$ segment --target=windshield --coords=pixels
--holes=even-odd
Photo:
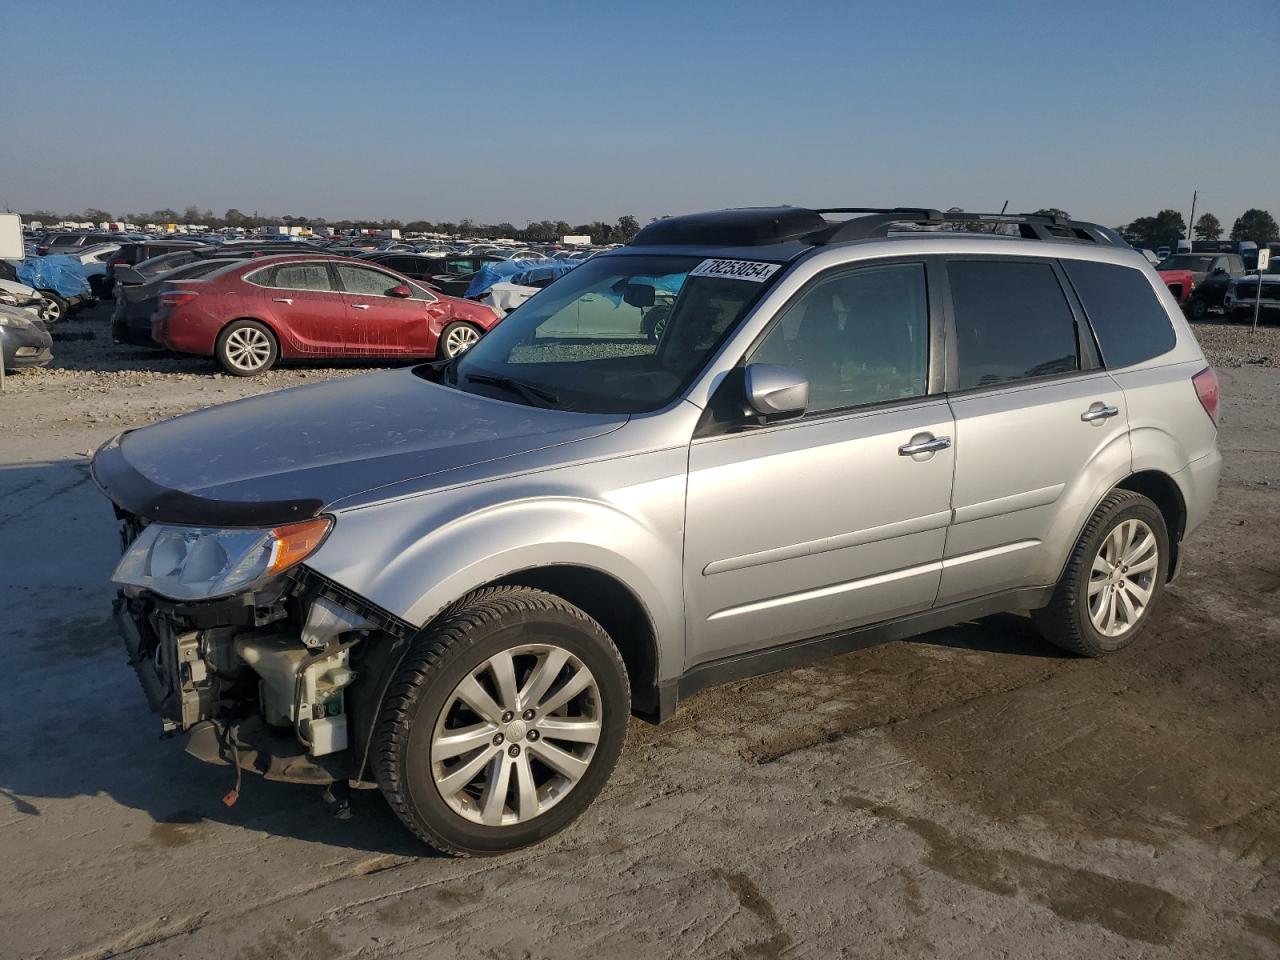
[[[1208,272],[1214,259],[1214,255],[1175,255],[1164,260],[1157,267],[1161,270],[1188,270],[1194,272]]]
[[[683,391],[769,283],[725,277],[688,276],[705,258],[696,256],[616,255],[589,260],[526,301],[461,357],[448,379],[459,388],[519,402],[534,402],[528,390],[511,389],[510,380],[538,391],[545,406],[595,413],[636,413],[661,408]]]

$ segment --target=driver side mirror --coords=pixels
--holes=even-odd
[[[758,363],[747,366],[745,372],[745,383],[747,402],[756,413],[766,417],[797,416],[804,414],[809,401],[809,383],[807,377],[799,371],[786,366]]]
[[[410,298],[412,295],[412,290],[406,285],[401,284],[391,288],[388,292],[390,296],[400,298]]]

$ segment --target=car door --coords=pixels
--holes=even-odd
[[[938,587],[950,507],[953,462],[951,414],[942,390],[941,314],[930,307],[928,262],[922,259],[843,267],[819,276],[784,308],[743,362],[781,365],[802,372],[809,379],[810,403],[803,417],[779,423],[743,423],[728,430],[704,431],[690,445],[687,493],[685,571],[688,649],[686,666],[925,610],[933,604]],[[735,389],[731,376],[720,389]]]
[[[428,327],[428,310],[435,300],[429,293],[413,287],[408,288],[414,293],[409,297],[397,297],[390,294],[391,290],[406,285],[405,279],[370,266],[336,263],[335,268],[347,307],[347,325],[343,345],[347,355],[376,357],[413,356],[426,357],[432,355],[433,342]]]
[[[277,264],[246,275],[245,280],[261,287],[265,309],[275,322],[275,328],[297,353],[310,356],[340,355],[339,347],[347,321],[347,308],[342,294],[335,289],[325,261],[297,261]]]
[[[1102,368],[1086,326],[1068,298],[1069,285],[1055,261],[1045,259],[955,257],[945,263],[949,294],[949,401],[955,420],[955,472],[952,525],[948,532],[938,601],[939,605],[1052,581],[1058,573],[1045,577],[1046,550],[1056,548],[1060,523],[1092,508],[1080,498],[1093,496],[1095,485],[1076,482],[1114,442],[1125,444],[1119,456],[1128,457],[1125,394]]]

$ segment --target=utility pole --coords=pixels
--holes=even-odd
[[[1191,242],[1194,228],[1195,218],[1195,211],[1198,195],[1198,191],[1193,190],[1193,199],[1191,207],[1191,212],[1190,219],[1187,226],[1189,249]]]

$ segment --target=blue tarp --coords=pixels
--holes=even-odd
[[[505,281],[521,285],[530,285],[536,281],[558,278],[578,266],[583,261],[559,260],[544,258],[533,260],[507,260],[485,264],[475,275],[464,296],[470,298],[480,296],[486,292],[496,283]]]
[[[90,294],[90,287],[76,258],[59,254],[29,257],[15,263],[18,281],[31,287],[42,290],[51,290],[66,298]]]

